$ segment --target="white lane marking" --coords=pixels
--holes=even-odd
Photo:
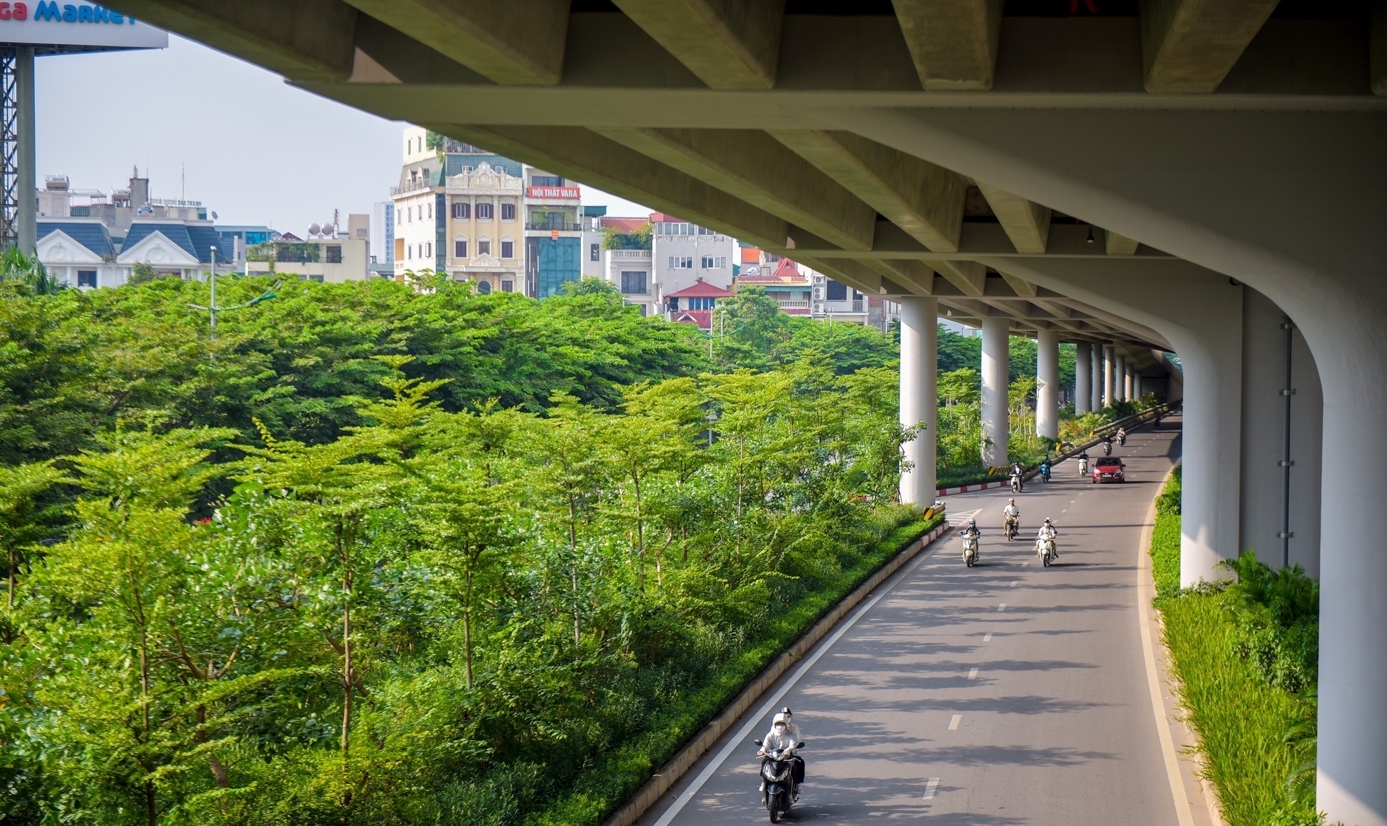
[[[975,667],[976,668],[971,668],[968,675],[968,679],[976,679],[979,669]]]
[[[1022,563],[1022,567],[1026,567],[1030,564],[1029,560]]]
[[[1061,509],[1060,513],[1065,513],[1067,512],[1067,508],[1063,509]]]
[[[1009,587],[1015,587],[1018,585],[1019,581],[1017,580],[1012,580]]]
[[[993,636],[992,632],[985,633],[984,642],[990,642]]]
[[[1001,603],[998,608],[998,612],[1001,612],[1005,610],[1007,605],[1006,603]]]
[[[655,823],[654,826],[668,826],[736,749],[742,748],[758,724],[779,704],[781,700],[836,643],[868,612],[884,597],[909,578],[933,553],[927,548],[922,550],[903,572],[894,575],[894,581],[878,595],[870,599],[839,629],[808,658],[799,667],[780,689],[764,704],[756,715],[748,716],[747,722]]]
[[[950,731],[954,731],[958,729],[961,722],[962,714],[954,714],[951,719],[948,727]]]
[[[965,524],[971,519],[975,518],[982,511],[982,507],[968,512],[960,512],[956,514],[949,514],[949,524],[954,527]]]
[[[928,779],[926,790],[922,799],[927,800],[933,799],[940,780],[938,777],[933,777]]]

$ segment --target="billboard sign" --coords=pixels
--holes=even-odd
[[[55,0],[0,0],[0,44],[35,46],[40,52],[48,48],[74,51],[116,49],[165,48],[169,45],[167,32],[139,22],[129,16],[103,6],[89,3],[62,3]]]
[[[580,200],[580,187],[548,186],[529,186],[528,191],[528,198],[551,200],[555,199],[574,200]]]

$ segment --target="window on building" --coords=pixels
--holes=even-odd
[[[600,261],[600,252],[601,248],[600,244],[590,244],[590,261]]]
[[[853,301],[860,301],[864,298],[863,294],[855,290],[853,292]]]
[[[511,280],[501,280],[501,291],[505,293],[510,293],[514,292],[514,282]]]
[[[475,212],[478,220],[488,220],[493,218],[493,205],[490,203],[477,203]]]
[[[455,239],[455,250],[454,257],[459,258],[468,258],[468,253],[467,248],[469,242],[465,239]]]
[[[432,219],[433,215],[432,204],[427,205],[428,209],[428,213],[427,217]]]
[[[309,275],[308,280],[319,283],[321,283],[325,280],[323,275]]]
[[[492,285],[487,281],[477,281],[477,292],[481,295],[489,295],[492,291]]]
[[[847,289],[846,285],[840,283],[829,279],[826,284],[826,299],[830,301],[843,301],[847,300]]]
[[[510,259],[514,258],[514,245],[513,241],[507,240],[502,240],[500,246],[502,259]]]
[[[464,220],[470,218],[470,204],[465,202],[456,202],[452,204],[452,217],[456,220]]]
[[[93,270],[77,270],[77,286],[80,288],[97,288],[97,271]]]
[[[680,263],[680,267],[686,269],[693,269],[693,260],[691,256],[688,257],[683,257]]]
[[[531,177],[531,186],[540,187],[560,187],[564,185],[564,179],[560,176],[550,176],[536,175]]]
[[[413,260],[413,247],[414,246],[410,245],[406,247],[406,260]]]
[[[501,219],[504,221],[511,221],[515,220],[516,214],[516,208],[515,204],[507,203],[503,203],[501,206]]]
[[[647,293],[647,273],[643,271],[621,271],[621,292],[624,294],[643,294]]]
[[[334,264],[342,264],[342,245],[326,245],[324,252],[324,259],[325,263]]]
[[[490,240],[479,240],[477,245],[478,255],[491,255],[491,244]]]

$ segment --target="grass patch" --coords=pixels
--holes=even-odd
[[[1289,798],[1286,779],[1303,758],[1285,743],[1285,736],[1303,717],[1303,708],[1294,695],[1276,686],[1256,657],[1248,657],[1247,600],[1241,592],[1208,585],[1188,590],[1180,590],[1180,474],[1178,466],[1158,499],[1151,549],[1158,607],[1163,619],[1163,642],[1169,652],[1180,701],[1198,738],[1206,777],[1213,785],[1229,826],[1311,826],[1322,822],[1309,803]]]
[[[915,519],[888,531],[880,541],[863,550],[855,564],[822,588],[801,598],[793,608],[768,618],[763,637],[710,674],[703,687],[691,693],[677,706],[657,713],[645,733],[624,744],[584,771],[575,781],[570,792],[549,807],[528,817],[527,826],[565,826],[598,822],[632,796],[647,779],[724,708],[735,696],[777,657],[858,586],[910,544],[944,521],[943,514],[928,520]]]

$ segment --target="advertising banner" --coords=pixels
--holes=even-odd
[[[142,23],[124,14],[100,5],[85,3],[64,3],[53,0],[0,0],[0,44],[33,46],[41,52],[47,50],[70,51],[122,49],[163,48],[168,47],[168,35],[164,31]]]

